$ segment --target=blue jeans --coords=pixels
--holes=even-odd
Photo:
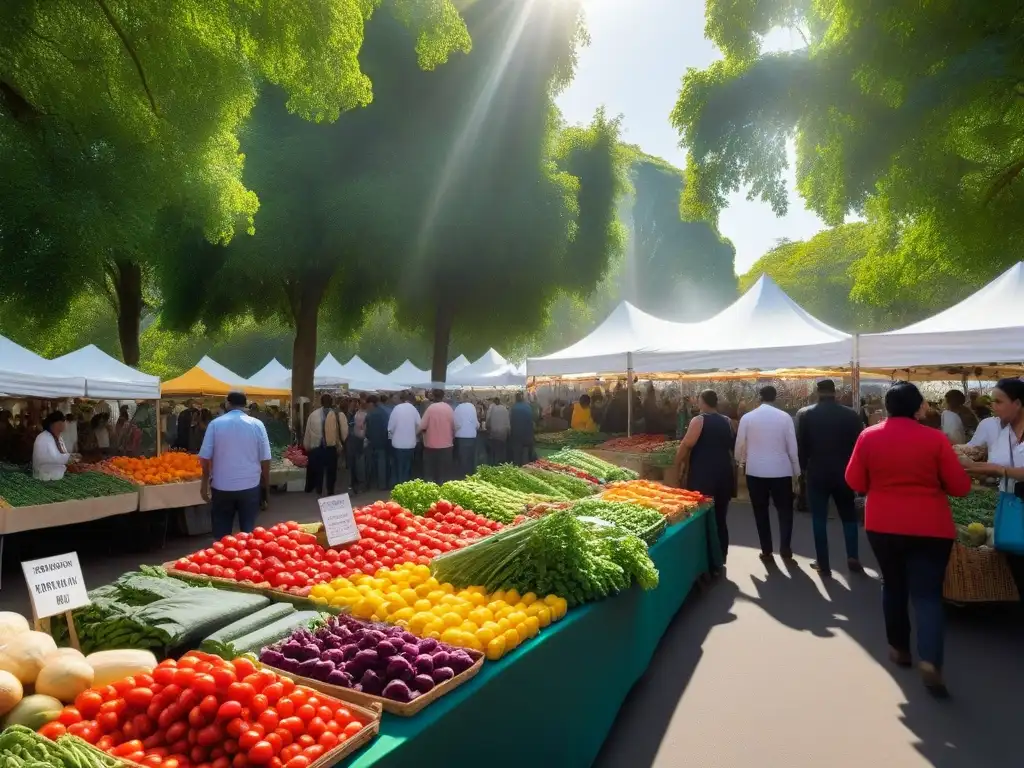
[[[876,557],[883,578],[882,595],[886,632],[889,645],[896,650],[909,652],[911,631],[908,601],[913,603],[917,627],[916,631],[919,661],[932,663],[940,670],[943,662],[944,640],[944,610],[942,600],[943,583],[953,543],[953,539],[883,533],[868,531],[867,536]]]
[[[396,484],[410,481],[412,478],[412,466],[415,449],[394,449],[396,468]]]
[[[211,511],[212,531],[215,541],[233,533],[236,511],[238,516],[240,531],[251,533],[255,527],[260,508],[261,496],[261,487],[257,486],[253,488],[239,491],[222,491],[215,489],[211,489]]]
[[[847,559],[859,559],[859,549],[858,545],[859,529],[857,519],[854,493],[844,482],[828,485],[818,485],[808,481],[806,488],[808,503],[812,517],[812,525],[817,563],[822,573],[830,571],[830,563],[827,533],[828,506],[830,498],[834,500],[842,523]]]
[[[366,454],[366,465],[367,473],[366,482],[367,488],[373,487],[380,490],[388,490],[387,477],[387,450],[384,448],[370,447]]]

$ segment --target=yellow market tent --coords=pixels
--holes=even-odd
[[[217,379],[197,366],[178,377],[161,383],[161,397],[214,397],[225,396],[232,391],[238,390],[239,386],[233,386]],[[245,386],[240,389],[250,398],[258,397],[265,398],[289,398],[291,394],[288,389],[280,389],[249,386]]]

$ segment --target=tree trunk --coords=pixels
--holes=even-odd
[[[293,413],[297,413],[296,406],[300,397],[304,397],[312,401],[314,394],[314,370],[316,365],[317,333],[318,312],[325,290],[327,281],[320,275],[305,275],[297,282],[290,283],[286,287],[290,303],[295,334],[293,342],[292,379]],[[308,413],[308,407],[303,411]]]
[[[138,263],[124,259],[115,259],[112,273],[116,303],[118,336],[124,363],[134,367],[138,365],[140,356],[140,345],[139,340],[141,321],[144,306],[142,292],[142,272]]]
[[[447,300],[440,300],[435,312],[433,350],[431,374],[432,382],[443,384],[446,380],[447,359],[451,333],[454,319],[454,308]]]

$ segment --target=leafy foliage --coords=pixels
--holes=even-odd
[[[706,31],[727,55],[704,70],[688,70],[672,119],[688,152],[687,182],[681,203],[686,216],[714,220],[730,193],[743,187],[782,214],[788,205],[784,180],[787,146],[796,141],[798,189],[809,207],[835,226],[852,210],[865,215],[878,229],[854,284],[856,298],[884,305],[927,287],[950,298],[962,285],[984,283],[1019,257],[1024,240],[1024,201],[1018,188],[1024,165],[1024,89],[1020,41],[1024,25],[1019,3],[1003,0],[981,3],[893,3],[882,0],[741,0],[709,0]],[[799,28],[808,42],[806,49],[788,53],[761,53],[763,35],[779,25]]]
[[[280,0],[258,3],[182,0],[93,0],[7,0],[0,23],[0,175],[6,180],[0,191],[0,250],[7,273],[2,290],[27,313],[50,319],[61,309],[60,297],[78,289],[84,279],[111,291],[113,305],[125,321],[120,340],[136,336],[142,312],[142,264],[174,256],[165,249],[180,227],[197,230],[210,242],[229,242],[238,230],[251,231],[259,201],[243,182],[238,137],[264,83],[275,84],[287,94],[287,108],[307,121],[335,120],[342,111],[370,103],[373,91],[358,62],[364,24],[381,0],[314,0],[300,5]],[[411,31],[420,65],[429,69],[445,61],[451,51],[469,49],[469,35],[450,0],[388,0],[389,10]]]

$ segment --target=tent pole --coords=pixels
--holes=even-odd
[[[161,400],[157,399],[155,402],[156,441],[156,456],[159,457],[161,453],[161,441],[163,425],[163,418],[160,411]]]
[[[851,383],[852,393],[852,407],[860,414],[861,390],[861,381],[859,359],[859,334],[855,334],[853,338],[853,353]]]
[[[633,394],[634,390],[633,381],[633,374],[632,353],[628,351],[627,356],[627,437],[632,436],[633,408]]]

